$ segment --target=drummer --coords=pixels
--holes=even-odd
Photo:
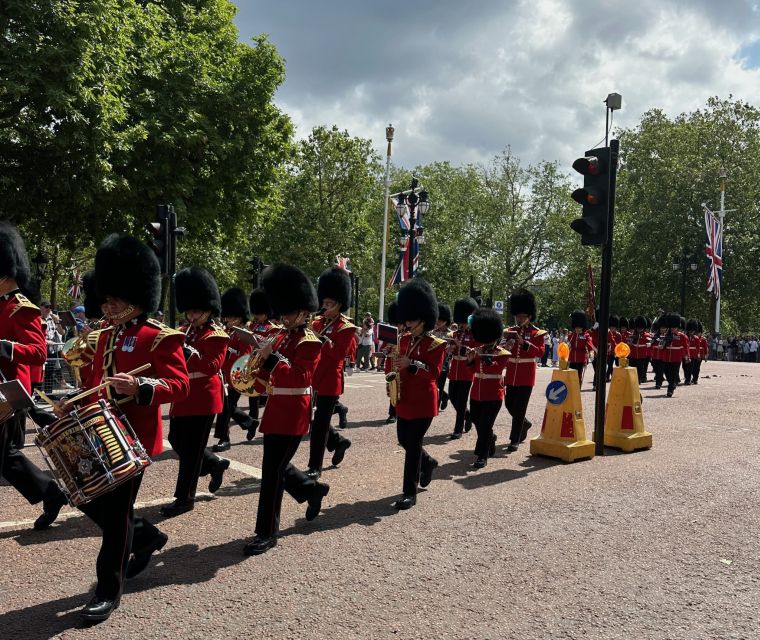
[[[147,313],[157,310],[160,297],[160,268],[154,253],[144,243],[130,236],[113,234],[103,241],[95,256],[95,280],[98,293],[104,301],[103,308],[112,325],[102,330],[98,339],[89,379],[83,381],[88,389],[107,381],[111,385],[100,391],[100,397],[119,405],[149,455],[154,456],[162,451],[161,404],[183,400],[189,392],[189,380],[183,350],[184,334],[147,317]],[[125,577],[133,577],[146,568],[153,553],[164,547],[169,538],[144,518],[134,516],[134,505],[143,474],[138,473],[109,492],[80,507],[102,530],[102,541],[96,567],[97,581],[94,595],[80,613],[88,623],[106,620],[118,605],[123,591]],[[148,363],[151,367],[138,377],[126,373]],[[68,407],[65,403],[56,409],[61,416]],[[83,399],[83,404],[96,401],[97,396]]]

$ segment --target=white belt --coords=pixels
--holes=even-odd
[[[666,348],[669,349],[683,349],[683,346],[678,346],[672,347],[674,346],[670,346]]]
[[[511,358],[507,361],[509,362],[514,363],[535,363],[536,358]]]
[[[294,396],[311,395],[312,387],[299,388],[271,387],[267,389],[267,393],[273,396],[277,395],[288,396]]]
[[[474,377],[480,379],[501,379],[503,375],[494,373],[493,374],[481,373],[476,373],[475,372]]]
[[[455,360],[463,361],[467,360],[467,357],[465,356],[452,356],[452,359]]]
[[[201,372],[192,372],[188,374],[188,378],[191,379],[196,379],[210,377],[206,374]]]

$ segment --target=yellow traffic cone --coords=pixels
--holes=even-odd
[[[613,370],[608,400],[606,407],[604,441],[605,446],[621,449],[626,452],[632,452],[641,449],[649,449],[652,445],[652,434],[644,430],[644,424],[637,370],[628,366],[629,345],[620,342],[614,349],[620,365]]]
[[[581,402],[579,377],[577,371],[568,368],[569,346],[563,342],[558,348],[561,367],[553,372],[552,381],[548,386],[546,391],[547,401],[540,434],[530,441],[530,455],[542,455],[557,458],[567,462],[585,458],[593,458],[595,454],[595,443],[586,439],[582,405]]]

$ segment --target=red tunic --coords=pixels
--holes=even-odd
[[[630,358],[643,360],[650,356],[650,350],[651,334],[647,331],[635,331],[631,336],[629,343],[631,349]]]
[[[224,362],[222,366],[223,379],[226,384],[231,384],[230,377],[230,371],[236,360],[243,356],[250,354],[253,348],[253,346],[242,339],[239,333],[235,331],[231,331],[230,340],[228,344]]]
[[[222,411],[224,402],[221,368],[226,358],[227,346],[230,340],[228,334],[219,327],[210,323],[198,329],[191,326],[184,328],[186,336],[184,346],[193,350],[186,358],[190,389],[188,396],[183,400],[173,403],[170,412],[171,417],[215,415]]]
[[[446,342],[427,333],[413,338],[411,334],[407,333],[400,337],[399,354],[408,356],[412,362],[410,366],[399,371],[401,387],[400,399],[396,407],[396,413],[399,418],[410,420],[435,417],[438,413],[438,395],[437,380],[442,370],[445,353]]]
[[[310,329],[300,327],[278,336],[275,350],[264,363],[261,377],[268,380],[267,389],[268,396],[259,430],[265,434],[293,435],[302,436],[308,432],[311,419],[311,397],[313,376],[319,360],[322,343]]]
[[[569,341],[570,353],[568,363],[579,363],[588,364],[590,353],[594,352],[595,347],[590,333],[587,331],[580,334],[573,332],[569,334]]]
[[[351,323],[347,317],[342,314],[325,328],[329,321],[323,316],[317,317],[313,323],[313,329],[330,340],[323,341],[319,362],[314,373],[313,386],[316,393],[321,396],[338,397],[344,392],[344,367],[346,358],[356,340],[356,326]]]
[[[692,336],[687,336],[688,344],[689,356],[691,359],[695,359],[699,357],[700,347],[700,341],[699,337],[695,335],[690,335]]]
[[[516,338],[507,338],[501,343],[512,353],[508,357],[505,378],[505,385],[510,386],[535,386],[536,360],[544,354],[544,336],[546,332],[529,324],[523,327],[514,326],[507,329],[505,333],[516,333],[522,336],[524,343],[520,346]]]
[[[0,340],[10,341],[10,358],[0,357],[0,370],[7,380],[17,379],[30,394],[32,378],[30,367],[41,367],[45,363],[47,356],[46,335],[42,327],[41,317],[39,309],[17,290],[0,297]]]
[[[463,352],[462,348],[475,348],[480,345],[473,337],[471,331],[467,328],[459,329],[454,332],[454,339],[460,342],[461,347],[460,349],[455,344],[448,347],[452,354],[451,360],[449,366],[448,378],[452,381],[472,381],[475,371],[473,367],[467,365],[467,359],[465,355],[459,355]]]
[[[621,333],[618,331],[613,329],[609,329],[608,334],[607,355],[609,356],[614,355],[616,345],[623,341]]]
[[[491,357],[484,358],[478,353],[470,364],[474,372],[473,383],[470,392],[470,399],[478,401],[500,401],[504,399],[504,385],[503,372],[507,365],[508,352],[501,347],[497,347],[491,352]]]
[[[677,362],[689,357],[688,344],[688,338],[685,334],[678,330],[673,330],[672,339],[668,344],[663,340],[659,349],[660,355],[660,360],[670,363]]]
[[[709,354],[709,345],[706,336],[698,336],[699,342],[699,346],[698,357],[702,359],[706,359]]]
[[[161,404],[179,402],[187,396],[189,389],[188,373],[182,349],[185,337],[182,332],[172,329],[153,319],[137,320],[106,328],[97,333],[97,346],[86,387],[98,386],[105,377],[121,372],[125,373],[147,363],[152,366],[138,375],[138,392],[133,396],[120,396],[110,386],[100,391],[98,396],[92,395],[82,401],[83,405],[93,402],[99,397],[115,401],[123,411],[149,455],[156,455],[162,451],[162,429]]]

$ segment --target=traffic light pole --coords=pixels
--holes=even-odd
[[[602,248],[602,260],[600,290],[600,308],[598,322],[597,366],[595,373],[595,380],[596,392],[594,433],[595,451],[596,455],[604,455],[604,427],[606,408],[606,378],[611,282],[611,273],[613,249],[614,210],[615,202],[616,178],[619,153],[619,143],[618,139],[612,139],[609,148],[609,175],[607,233],[607,239]]]
[[[177,225],[177,219],[176,212],[173,205],[169,205],[169,263],[168,268],[169,286],[168,315],[170,327],[175,328],[176,324],[175,274],[176,272],[176,250],[177,236],[175,232]]]

